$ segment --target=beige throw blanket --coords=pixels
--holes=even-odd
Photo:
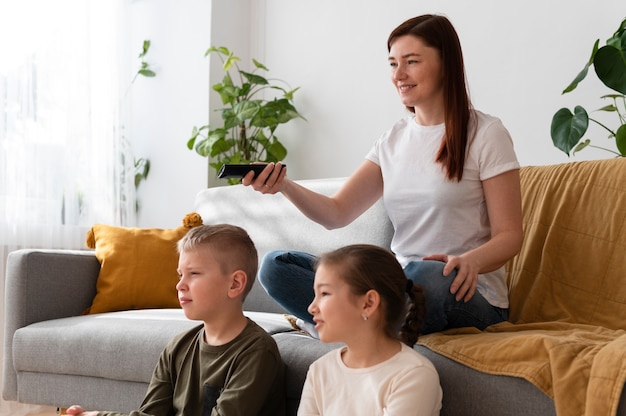
[[[626,380],[626,332],[621,330],[611,330],[600,327],[554,322],[539,324],[518,324],[504,323],[492,326],[482,333],[476,329],[467,328],[428,335],[421,338],[419,343],[426,346],[442,355],[482,372],[493,374],[522,377],[535,385],[554,400],[558,415],[615,415],[622,389]]]
[[[510,307],[510,322],[494,325],[483,332],[473,329],[454,330],[422,337],[420,343],[441,354],[477,370],[488,373],[522,377],[531,382],[555,400],[557,414],[595,416],[615,415],[626,376],[626,158],[576,162],[557,165],[521,168],[521,179],[525,237],[521,252],[507,265]]]

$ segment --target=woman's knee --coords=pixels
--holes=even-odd
[[[261,284],[266,290],[271,291],[276,286],[283,286],[286,278],[295,278],[312,275],[315,262],[315,256],[303,252],[280,250],[274,250],[266,253],[262,259],[258,274],[258,279]]]
[[[412,280],[416,284],[421,285],[427,293],[434,294],[449,294],[449,288],[456,274],[456,269],[448,275],[444,276],[443,271],[445,264],[444,262],[429,260],[424,261],[415,261],[408,264],[404,269],[407,278]]]
[[[285,251],[275,250],[266,253],[261,260],[259,269],[257,275],[257,280],[261,283],[263,287],[267,288],[268,286],[272,287],[272,282],[280,275],[279,268],[280,270],[281,257]]]

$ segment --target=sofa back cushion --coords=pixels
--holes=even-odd
[[[349,225],[340,229],[328,230],[304,216],[297,208],[281,194],[271,195],[263,195],[250,188],[239,185],[206,188],[196,195],[194,210],[202,217],[204,224],[228,223],[240,226],[248,231],[258,250],[260,260],[266,252],[273,250],[296,250],[317,254],[350,244],[363,243],[373,244],[389,248],[393,231],[392,226],[380,201]],[[277,304],[269,299],[259,284],[255,284],[252,293],[248,296],[245,306],[247,310],[274,312],[284,312]],[[297,181],[302,185],[317,192],[327,195],[334,195],[346,178],[332,178]]]
[[[528,166],[521,169],[524,239],[521,251],[508,265],[508,278],[510,301],[510,320],[514,323],[560,321],[604,326],[613,329],[626,329],[626,209],[626,157],[606,160],[575,162],[546,166]]]

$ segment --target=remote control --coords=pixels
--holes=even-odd
[[[254,178],[268,165],[266,164],[224,164],[221,168],[218,173],[218,178],[241,178],[247,174],[251,171],[254,171]],[[281,167],[285,167],[284,163]]]

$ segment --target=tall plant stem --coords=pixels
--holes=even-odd
[[[250,152],[248,146],[248,141],[246,133],[246,127],[245,123],[243,123],[239,125],[239,138],[238,142],[239,152],[243,155],[245,160],[250,160]]]

